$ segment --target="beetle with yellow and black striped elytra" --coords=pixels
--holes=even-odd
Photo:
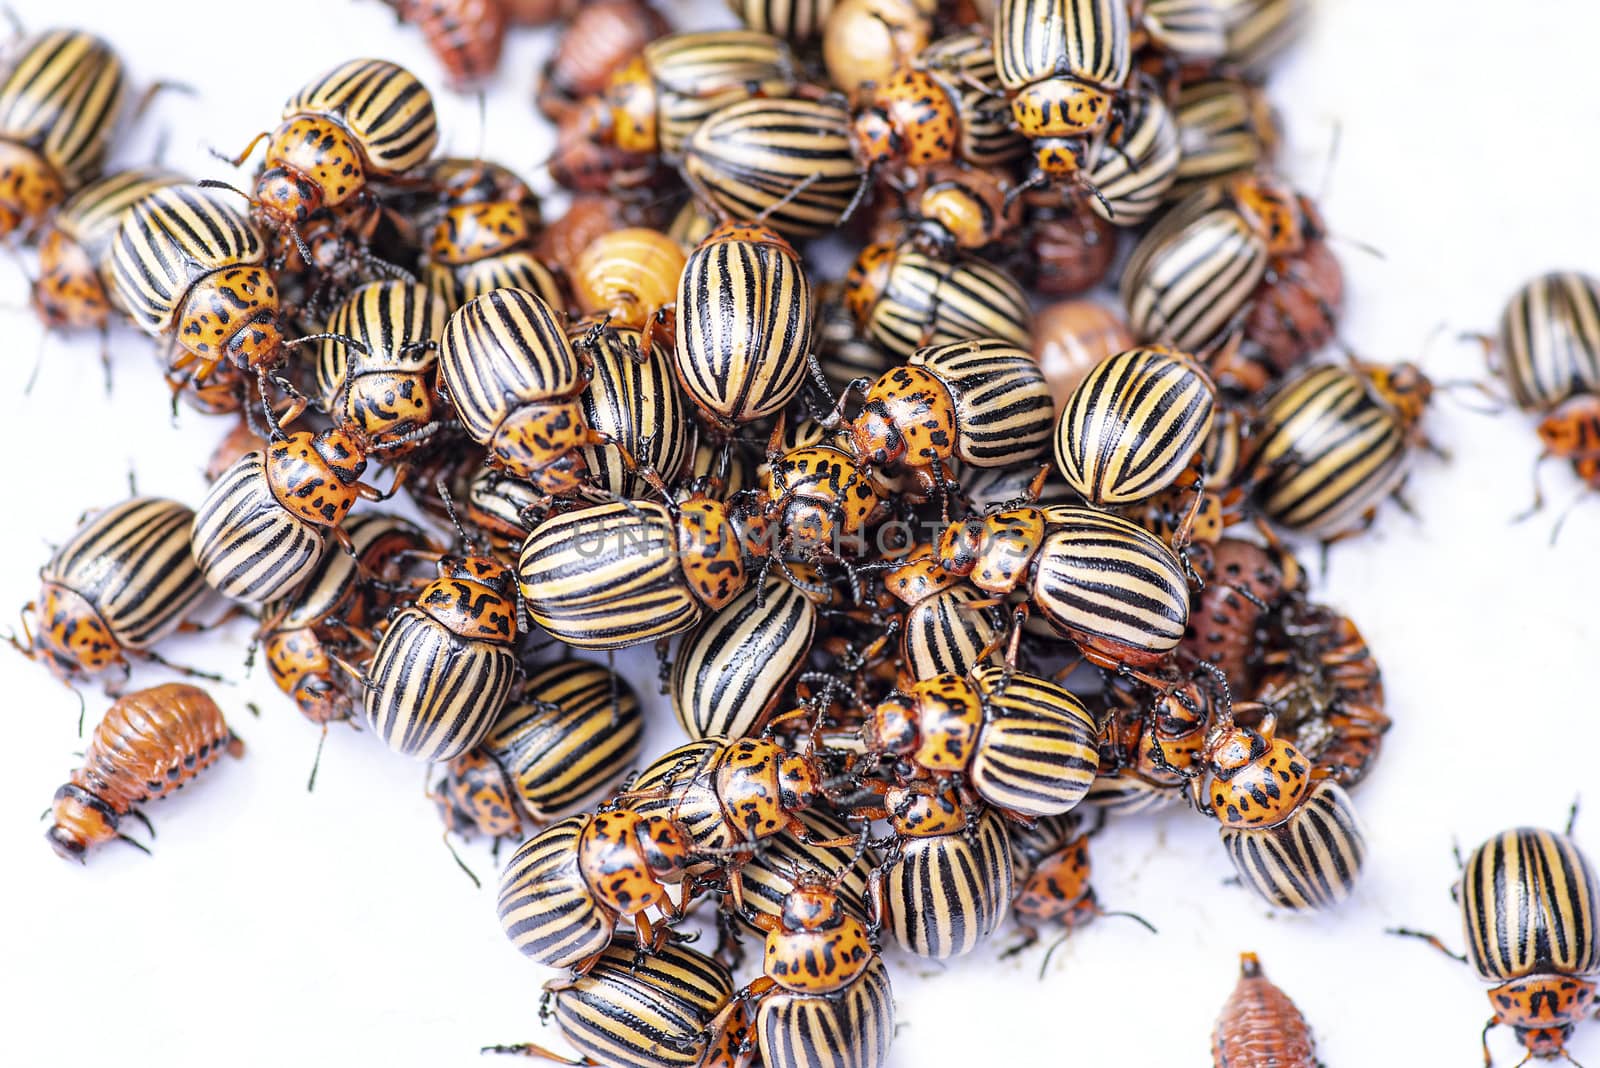
[[[63,201],[97,175],[105,159],[125,88],[122,62],[106,42],[86,32],[58,28],[29,37],[16,44],[0,80],[0,237],[33,235]]]
[[[1219,820],[1221,839],[1243,883],[1270,906],[1299,911],[1331,908],[1348,897],[1363,868],[1366,850],[1364,831],[1344,791],[1333,778],[1333,770],[1314,766],[1295,745],[1276,735],[1276,716],[1259,705],[1232,706],[1225,702],[1211,715],[1203,746],[1196,755],[1188,783],[1195,808]],[[1256,722],[1247,726],[1246,715]]]
[[[759,535],[763,549],[757,555],[768,556],[783,568],[789,559],[850,559],[866,554],[868,529],[888,516],[890,504],[876,486],[872,471],[847,450],[824,443],[785,448],[787,419],[780,417],[769,439],[763,486],[732,503],[737,514],[748,524],[751,537]]]
[[[530,482],[551,497],[578,495],[611,499],[590,484],[584,450],[588,446],[621,445],[587,425],[580,397],[591,375],[591,361],[568,338],[563,318],[538,295],[519,289],[495,289],[464,304],[449,317],[440,348],[439,382],[469,435],[489,451],[490,462]],[[631,455],[623,461],[633,468]]]
[[[1085,209],[1117,227],[1135,227],[1149,218],[1161,207],[1177,175],[1181,157],[1178,129],[1170,109],[1156,92],[1136,85],[1127,91],[1118,105],[1119,114],[1103,129],[1092,136],[1078,152],[1075,168],[1066,173],[1053,173],[1038,169],[1016,188],[1016,193],[1032,190],[1028,195],[1032,203],[1048,203],[1053,196],[1059,207],[1080,212]]]
[[[739,872],[745,860],[757,853],[764,841],[785,834],[806,841],[815,841],[798,815],[824,799],[825,774],[821,759],[814,751],[789,749],[767,737],[733,739],[713,737],[691,742],[665,753],[638,775],[617,802],[640,814],[672,818],[688,835],[697,859],[693,869],[698,874],[722,869],[734,907],[742,907],[743,893]],[[843,845],[860,839],[854,835],[824,845]]]
[[[122,696],[114,703],[93,732],[79,769],[56,792],[51,809],[52,825],[46,836],[59,856],[84,862],[87,849],[115,838],[145,848],[117,830],[121,819],[130,814],[150,825],[135,805],[166,796],[181,788],[226,753],[235,757],[243,755],[243,743],[231,732],[214,700],[204,691],[187,684],[171,683]]]
[[[1600,390],[1600,280],[1575,272],[1551,272],[1528,281],[1513,294],[1501,316],[1497,344],[1484,340],[1491,357],[1491,370],[1506,381],[1517,407],[1543,416],[1574,396]]]
[[[1236,333],[1245,344],[1243,353],[1229,353],[1228,366],[1213,365],[1213,373],[1247,395],[1268,387],[1305,356],[1335,338],[1344,285],[1341,269],[1326,247],[1326,229],[1314,204],[1270,172],[1254,171],[1202,188],[1172,208],[1140,239],[1123,273],[1120,291],[1133,333],[1140,341],[1170,344],[1192,353],[1227,352],[1224,343]]]
[[[206,595],[206,583],[190,552],[188,532],[195,514],[188,506],[165,498],[135,497],[96,514],[81,525],[40,570],[40,596],[22,609],[23,637],[7,636],[8,643],[31,659],[42,661],[57,677],[69,683],[120,666],[127,672],[130,658],[166,663],[151,648],[165,637],[189,626],[188,618]],[[30,614],[36,617],[37,633],[27,624]]]
[[[885,591],[906,606],[899,626],[899,658],[903,670],[915,681],[946,674],[963,675],[991,655],[997,629],[986,610],[986,593],[945,570],[936,560],[931,546],[916,548],[884,572]]]
[[[681,916],[685,901],[673,902],[668,887],[683,882],[690,861],[692,841],[679,823],[670,817],[643,815],[630,809],[605,806],[596,814],[579,814],[558,821],[522,843],[501,874],[497,909],[505,934],[525,957],[551,967],[570,967],[581,974],[596,965],[625,920],[636,928],[640,943],[660,950],[670,933],[669,923]],[[652,912],[668,921],[658,926],[649,919]]]
[[[1115,508],[1140,502],[1172,486],[1203,446],[1211,430],[1217,390],[1199,363],[1184,352],[1159,347],[1132,349],[1096,364],[1064,404],[1055,432],[1055,459],[1070,487],[1093,506]]]
[[[149,192],[124,214],[112,242],[110,271],[116,300],[142,331],[169,344],[174,354],[168,365],[169,377],[205,388],[224,362],[255,377],[263,398],[271,398],[268,380],[289,398],[288,409],[280,413],[274,403],[262,404],[268,422],[276,428],[297,418],[310,403],[279,371],[290,359],[284,344],[285,315],[276,279],[264,265],[267,250],[261,236],[243,212],[205,188],[177,183]]]
[[[333,210],[342,228],[367,233],[381,218],[381,207],[371,187],[372,180],[399,176],[425,162],[438,142],[437,121],[431,94],[413,74],[392,62],[374,59],[352,59],[306,84],[284,106],[281,123],[274,131],[260,133],[231,163],[239,167],[263,140],[267,143],[263,167],[254,182],[251,198],[253,219],[275,236],[291,236],[321,210]]]
[[[523,543],[515,575],[531,619],[554,636],[578,648],[615,649],[671,636],[695,625],[707,610],[719,611],[744,589],[747,579],[746,561],[768,550],[759,525],[706,495],[694,495],[681,504],[626,500],[579,508],[552,515],[534,527]]]
[[[672,707],[681,726],[692,740],[720,736],[742,739],[760,732],[777,712],[793,681],[808,664],[814,639],[822,626],[816,594],[791,582],[783,574],[769,572],[714,615],[707,618],[685,636],[675,655],[671,678]]]
[[[134,204],[153,191],[185,180],[178,174],[158,167],[134,167],[93,181],[68,198],[46,226],[39,246],[39,275],[32,289],[32,303],[41,321],[52,330],[94,329],[104,332],[115,314],[123,310],[111,280],[110,252],[117,229]]]
[[[436,423],[435,373],[438,347],[448,315],[444,306],[418,283],[393,280],[369,283],[355,290],[333,311],[323,332],[290,344],[317,341],[317,380],[319,401],[337,422],[357,428],[374,445],[396,444],[387,457],[403,455],[428,439],[415,434]]]
[[[600,493],[623,499],[643,497],[657,491],[659,486],[680,487],[696,441],[692,411],[675,381],[670,334],[651,330],[649,321],[643,329],[610,323],[580,321],[569,327],[569,336],[588,361],[591,375],[579,401],[587,425],[607,443],[583,447],[583,456],[590,484]]]
[[[396,492],[405,471],[396,471],[397,484],[385,492],[360,480],[370,457],[399,449],[412,439],[432,433],[432,426],[374,445],[358,427],[338,426],[317,432],[299,431],[273,440],[264,452],[253,451],[242,457],[213,484],[193,521],[192,536],[194,556],[207,583],[230,599],[259,604],[290,596],[314,572],[332,540],[349,550],[350,537],[341,524],[358,500],[383,501]]]
[[[979,337],[919,349],[907,364],[889,370],[875,382],[859,379],[849,385],[822,424],[826,431],[845,424],[843,412],[852,392],[862,394],[862,410],[848,423],[857,462],[875,467],[902,467],[913,473],[929,494],[942,493],[950,482],[949,465],[952,459],[971,467],[1003,467],[1032,460],[1044,450],[1054,412],[1045,378],[1031,354],[1003,339]]]
[[[1515,406],[1539,416],[1538,434],[1543,448],[1535,463],[1535,501],[1525,516],[1537,511],[1543,506],[1543,492],[1538,476],[1541,464],[1550,457],[1568,460],[1587,487],[1600,486],[1595,474],[1600,454],[1600,405],[1595,395],[1600,388],[1600,281],[1576,272],[1552,272],[1530,280],[1515,292],[1502,313],[1497,339],[1481,338],[1490,359],[1491,371],[1506,381]]]
[[[863,99],[852,118],[852,129],[858,157],[867,168],[922,169],[958,161],[984,168],[1007,163],[1026,152],[1026,145],[1005,120],[1005,103],[996,72],[992,46],[978,33],[965,33],[941,40],[903,64],[883,84],[863,86]]]
[[[562,317],[537,295],[518,289],[493,289],[456,309],[448,321],[438,357],[438,381],[472,439],[489,450],[491,463],[533,484],[550,497],[581,496],[610,501],[614,496],[592,484],[585,450],[599,445],[616,449],[625,467],[635,471],[639,465],[619,441],[588,425],[581,396],[595,370],[590,351],[606,327],[597,323],[575,343],[568,340]]]
[[[1079,171],[1087,139],[1107,127],[1119,109],[1132,69],[1131,23],[1126,0],[1002,0],[994,6],[994,51],[1000,82],[1010,95],[1016,127],[1033,143],[1035,168],[1042,176],[1069,177]]]
[[[673,33],[646,44],[637,58],[613,73],[604,92],[589,109],[592,137],[628,152],[659,155],[669,163],[676,162],[705,120],[720,108],[754,97],[783,97],[797,85],[798,67],[787,44],[770,34],[743,30]]]
[[[947,260],[929,255],[907,244],[877,243],[861,249],[847,276],[844,300],[862,333],[895,358],[905,360],[924,347],[975,339],[996,339],[1022,351],[1029,351],[1031,313],[1025,292],[1007,273],[983,260],[964,256]]]
[[[532,1043],[484,1047],[484,1052],[522,1055],[591,1068],[727,1068],[737,1064],[737,1042],[744,1040],[748,1023],[741,1014],[724,1021],[714,1034],[710,1026],[735,995],[735,982],[725,967],[712,958],[681,944],[669,943],[653,951],[627,936],[619,936],[582,975],[549,980],[545,985],[540,1019],[553,1020],[564,1038],[581,1053],[576,1061]]]
[[[691,251],[676,283],[677,326],[674,353],[677,379],[713,434],[724,439],[740,427],[780,412],[804,385],[807,360],[812,350],[815,313],[811,289],[799,253],[782,235],[760,223],[723,222]]]
[[[1169,200],[1183,199],[1206,184],[1270,166],[1281,138],[1278,121],[1263,90],[1247,81],[1230,77],[1219,77],[1186,84],[1173,101],[1173,115],[1177,128],[1181,154],[1175,182],[1167,194]]]
[[[458,833],[477,833],[493,839],[522,835],[525,821],[535,826],[550,822],[620,781],[637,758],[643,726],[638,696],[612,669],[573,658],[530,673],[476,748],[451,760],[431,794],[448,828]]]
[[[943,959],[968,954],[998,929],[1015,894],[1008,833],[1004,819],[991,808],[965,806],[955,789],[929,780],[915,780],[885,791],[882,814],[891,826],[880,865],[874,872],[870,890],[875,922],[887,924],[901,948],[922,958]]]
[[[1312,368],[1284,383],[1260,410],[1246,465],[1253,503],[1269,521],[1290,531],[1328,541],[1358,533],[1370,526],[1382,501],[1397,494],[1418,448],[1442,455],[1441,450],[1429,440],[1420,424],[1434,393],[1434,385],[1416,364],[1377,365],[1358,361],[1350,368],[1333,365]]]
[[[1015,611],[1011,640],[1020,637],[1020,624],[1030,610],[1040,613],[1056,632],[1072,640],[1088,662],[1122,671],[1136,671],[1160,663],[1182,640],[1189,616],[1190,594],[1182,563],[1165,543],[1142,528],[1114,514],[1077,506],[1020,506],[953,523],[941,537],[937,552],[942,567],[999,598],[1021,590],[1027,598]]]
[[[1591,1016],[1597,1001],[1595,976],[1600,973],[1600,941],[1595,930],[1600,917],[1600,877],[1572,837],[1574,818],[1569,818],[1565,833],[1525,827],[1504,831],[1483,842],[1463,863],[1460,882],[1452,892],[1460,909],[1467,947],[1466,956],[1449,951],[1437,937],[1402,928],[1391,933],[1422,938],[1452,958],[1471,965],[1483,980],[1495,984],[1487,993],[1494,1012],[1483,1030],[1484,1064],[1493,1064],[1488,1047],[1488,1032],[1496,1026],[1509,1026],[1528,1053],[1519,1064],[1534,1058],[1573,1060],[1566,1048],[1576,1024]]]
[[[679,168],[686,183],[701,201],[723,217],[738,220],[763,219],[770,228],[788,237],[811,237],[834,229],[852,214],[870,189],[870,169],[860,161],[852,134],[850,107],[842,100],[831,96],[818,99],[803,97],[744,100],[714,112],[692,133]]]
[[[917,682],[908,691],[892,693],[868,713],[860,732],[869,759],[885,764],[901,778],[929,775],[955,779],[978,799],[1011,818],[1022,820],[1059,815],[1077,806],[1089,788],[1098,769],[1097,725],[1089,709],[1065,688],[1045,678],[993,664],[976,666],[967,676],[943,675]]]
[[[837,873],[800,872],[779,913],[751,915],[749,919],[766,932],[762,975],[740,990],[706,1030],[742,1057],[733,1063],[747,1064],[757,1052],[762,1063],[807,1068],[883,1068],[894,1029],[894,1010],[887,969],[877,951],[870,929],[844,907],[836,888]]]
[[[436,553],[436,547],[418,527],[398,517],[373,512],[353,517],[345,528],[352,551],[326,554],[310,577],[288,597],[265,605],[257,633],[271,678],[309,720],[322,726],[353,718],[358,698],[335,658],[364,665],[375,641],[372,631],[396,601],[389,589],[390,580],[403,577],[396,572],[397,561],[412,553]]]
[[[491,729],[510,696],[520,671],[514,648],[521,625],[514,575],[508,567],[490,557],[472,555],[439,559],[438,577],[418,591],[414,602],[394,614],[376,647],[362,682],[364,718],[368,727],[392,750],[415,759],[433,762],[449,761],[473,749]]]

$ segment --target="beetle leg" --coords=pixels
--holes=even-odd
[[[231,158],[219,152],[214,148],[210,150],[214,157],[236,168],[242,166],[245,161],[254,151],[259,144],[270,136],[270,131],[262,131],[254,137],[240,154]]]
[[[1456,953],[1445,946],[1437,936],[1424,932],[1402,927],[1387,928],[1385,933],[1397,936],[1413,938],[1423,941],[1453,960],[1463,964],[1468,963],[1468,958],[1463,954]]]
[[[167,660],[151,650],[130,650],[129,653],[189,677],[199,678],[215,682],[231,684],[230,680],[219,674],[205,671],[174,663]]]
[[[670,349],[675,345],[676,329],[675,304],[670,303],[657,308],[646,317],[641,332],[640,343],[634,357],[634,362],[642,364],[647,362],[660,334],[662,347]]]
[[[572,1059],[558,1054],[534,1043],[520,1043],[509,1045],[491,1045],[482,1047],[479,1053],[488,1053],[514,1055],[543,1059],[580,1068],[597,1067],[600,1063],[589,1059]]]

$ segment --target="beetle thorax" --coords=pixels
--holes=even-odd
[[[352,454],[348,451],[350,443],[340,431],[326,431],[320,434],[298,432],[272,443],[266,453],[266,478],[275,497],[284,508],[310,523],[331,527],[339,524],[354,505],[357,495],[353,487],[365,466],[365,455],[358,451]]]
[[[1561,1054],[1576,1022],[1585,1018],[1593,1012],[1596,1000],[1596,983],[1576,976],[1548,973],[1521,977],[1499,985],[1487,991],[1497,1022],[1513,1027],[1519,1040],[1533,1057],[1553,1057]]]
[[[326,117],[300,116],[285,123],[275,132],[267,151],[267,167],[256,181],[254,199],[266,222],[279,226],[302,223],[320,208],[337,206],[353,198],[365,185],[363,152],[347,130]]]
[[[57,677],[65,680],[78,673],[93,674],[125,661],[120,644],[93,604],[74,590],[47,580],[42,587],[35,644],[45,652],[47,665]]]
[[[30,227],[65,199],[66,192],[60,177],[41,155],[11,140],[0,140],[0,238]]]
[[[241,368],[252,370],[273,365],[281,356],[283,337],[279,323],[279,296],[269,271],[257,265],[239,265],[218,270],[199,280],[190,290],[174,329],[174,336],[185,349],[210,364],[226,360]]]

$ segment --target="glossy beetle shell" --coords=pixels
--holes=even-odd
[[[1283,822],[1267,829],[1222,828],[1221,839],[1243,884],[1269,906],[1295,911],[1327,909],[1347,899],[1363,868],[1367,850],[1363,828],[1343,788],[1328,779],[1316,784],[1304,802]]]
[[[1559,272],[1540,276],[1523,285],[1509,301],[1500,321],[1498,354],[1502,363],[1501,374],[1510,387],[1514,401],[1525,410],[1544,413],[1571,396],[1600,389],[1600,281],[1574,272]]]
[[[818,611],[810,599],[775,570],[762,585],[749,589],[685,637],[676,654],[672,680],[672,707],[690,739],[724,736],[735,738],[756,734],[777,709],[794,677],[804,668],[818,624]]]
[[[325,528],[303,519],[284,507],[270,484],[264,454],[251,451],[214,483],[194,519],[191,535],[194,557],[207,583],[226,597],[250,603],[263,603],[291,595],[313,573],[328,548]]]
[[[658,334],[653,338],[649,353],[642,350],[643,335],[637,329],[612,327],[601,331],[587,352],[591,362],[591,378],[579,401],[588,426],[618,443],[585,447],[583,454],[594,486],[623,497],[643,497],[650,492],[646,481],[627,467],[617,446],[622,446],[641,465],[654,469],[670,484],[676,480],[688,461],[693,436],[688,408],[674,378],[671,355]]]
[[[1034,574],[1029,588],[1031,601],[1054,627],[1085,647],[1132,665],[1153,664],[1178,644],[1186,630],[1189,608],[1189,589],[1180,564],[1170,549],[1147,531],[1115,516],[1073,506],[1046,509],[1049,531],[1036,556]]]
[[[1411,450],[1402,417],[1375,391],[1367,378],[1340,366],[1314,367],[1282,385],[1262,409],[1259,432],[1252,446],[1251,467],[1255,499],[1271,520],[1298,533],[1324,537],[1347,531],[1400,486],[1408,471]]]
[[[1600,972],[1600,942],[1595,933],[1600,910],[1600,883],[1591,864],[1568,836],[1541,829],[1517,828],[1494,836],[1473,851],[1462,871],[1460,902],[1469,960],[1484,980],[1502,981],[1551,972],[1579,978]]]
[[[734,993],[734,983],[727,970],[710,957],[691,948],[670,943],[656,951],[646,951],[630,938],[618,938],[586,973],[578,978],[554,980],[549,984],[554,1022],[569,1043],[596,1063],[628,1068],[693,1068],[702,1063],[707,1036],[702,1034]]]
[[[1055,429],[1055,458],[1070,487],[1091,503],[1105,508],[1134,504],[1164,490],[1184,472],[1210,432],[1215,405],[1215,388],[1196,362],[1185,354],[1159,348],[1142,348],[1125,351],[1096,365],[1070,395]]]
[[[836,227],[862,182],[862,174],[851,144],[849,109],[837,102],[782,98],[749,100],[723,108],[706,118],[687,143],[682,169],[687,183],[733,218],[748,219],[765,215],[766,224],[786,236],[811,236]],[[795,191],[809,179],[803,191]]]
[[[702,607],[685,580],[679,555],[676,523],[663,505],[642,501],[630,504],[604,504],[561,513],[536,526],[525,541],[518,562],[518,579],[532,619],[553,635],[579,648],[614,649],[667,636],[692,627],[701,617]]]
[[[1003,821],[991,810],[984,811],[969,832],[907,838],[885,868],[884,895],[890,928],[897,943],[908,952],[935,960],[968,954],[1000,926],[1013,896],[1013,878],[1008,837]]]
[[[1024,291],[1006,273],[982,260],[964,257],[948,262],[902,246],[870,245],[859,254],[847,280],[846,301],[865,335],[894,357],[905,359],[924,346],[978,338],[993,338],[1027,351],[1031,315]]]
[[[123,661],[125,652],[147,649],[178,628],[206,594],[206,585],[190,553],[188,532],[195,513],[185,505],[167,499],[135,497],[100,512],[74,532],[40,570],[41,589],[35,645],[52,669],[63,675],[97,671]]]
[[[814,312],[811,288],[798,255],[789,243],[770,231],[750,228],[727,232],[719,229],[690,253],[676,286],[677,324],[674,367],[686,393],[713,425],[724,431],[777,413],[799,391],[805,379],[807,358],[812,350]]]

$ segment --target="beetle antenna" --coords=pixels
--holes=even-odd
[[[354,350],[364,356],[371,356],[370,351],[366,345],[357,339],[341,333],[333,332],[321,332],[307,335],[281,343],[282,348],[291,348],[314,341],[329,340],[334,341]]]
[[[235,193],[253,205],[255,202],[252,196],[236,186],[218,179],[200,179],[195,183],[200,187],[210,189],[219,189]],[[228,157],[217,154],[218,158],[228,161]],[[212,154],[216,154],[214,149]]]
[[[482,886],[481,880],[463,860],[452,845],[449,839],[449,831],[448,826],[441,837],[443,843],[458,867],[469,877],[475,888],[481,890]]]
[[[467,532],[461,522],[445,479],[441,476],[435,481],[435,489],[445,507],[452,524],[467,551],[475,554],[479,551],[476,542]]]
[[[1125,911],[1101,910],[1097,909],[1096,913],[1097,917],[1114,917],[1131,919],[1153,934],[1159,935],[1159,930],[1151,923],[1143,917],[1133,912]]]
[[[313,792],[325,744],[328,734],[328,724],[324,721],[316,749],[312,768],[309,775],[306,788],[308,793]]]
[[[821,172],[813,172],[785,194],[781,198],[765,208],[754,218],[753,222],[759,225],[764,225],[771,215],[790,204],[805,192],[808,188],[822,177]],[[848,217],[848,212],[841,220]]]

